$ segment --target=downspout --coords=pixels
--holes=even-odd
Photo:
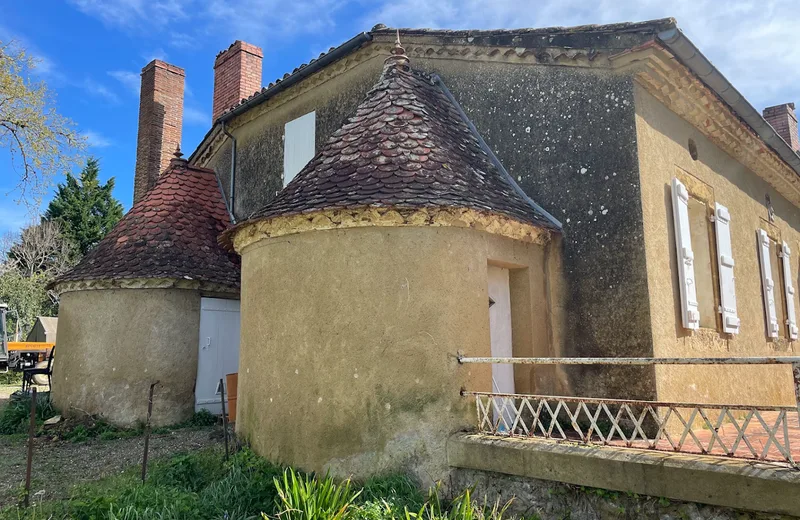
[[[232,145],[231,155],[230,176],[229,199],[229,211],[232,225],[236,225],[235,212],[235,179],[236,167],[237,145],[237,141],[234,135],[230,133],[224,121],[222,121],[222,132],[231,139]]]

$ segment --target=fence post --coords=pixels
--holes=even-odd
[[[141,478],[143,483],[145,482],[147,473],[148,456],[150,433],[151,429],[150,425],[152,412],[154,387],[158,384],[158,380],[150,385],[148,401],[148,408],[145,428],[144,451],[143,456],[142,471]]]
[[[27,459],[25,483],[24,502],[24,507],[28,507],[29,501],[31,482],[33,449],[33,445],[35,434],[36,422],[37,389],[34,385],[31,389],[30,419],[27,452]]]
[[[227,417],[225,403],[225,392],[224,381],[221,377],[220,381],[221,395],[221,405],[222,417],[224,433],[225,455],[225,461],[227,461],[229,457],[228,429]]]

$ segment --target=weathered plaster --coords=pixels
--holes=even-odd
[[[491,56],[425,50],[426,46],[411,43],[413,66],[440,75],[503,163],[527,193],[564,223],[563,259],[570,326],[561,339],[569,355],[652,355],[640,209],[630,202],[639,199],[633,108],[632,76],[594,68],[600,61],[608,66],[608,60],[594,56],[592,68],[536,64],[545,59],[529,53],[522,56],[491,52]],[[246,123],[233,122],[242,154],[251,154],[253,162],[240,158],[237,176],[237,216],[247,216],[272,198],[282,184],[282,135],[285,122],[316,109],[318,145],[337,129],[378,78],[382,61],[377,54],[375,59],[364,59],[325,80],[325,89],[298,85],[259,107],[260,117],[243,119]],[[648,368],[609,370],[600,378],[596,369],[571,369],[574,391],[611,396],[654,397],[653,371]],[[227,157],[217,163],[217,172],[228,172]]]
[[[364,55],[358,53],[349,61],[327,69],[304,83],[301,88],[293,88],[285,91],[256,109],[249,111],[230,123],[237,140],[237,167],[234,208],[237,219],[242,220],[270,201],[283,186],[283,137],[285,123],[316,110],[316,141],[318,150],[332,133],[336,131],[362,100],[366,92],[377,80],[381,71],[384,57],[371,52]],[[221,133],[197,160],[198,164],[212,168],[219,174],[224,193],[229,197],[230,179],[230,140]]]
[[[800,205],[800,176],[748,126],[704,84],[670,54],[658,46],[651,46],[644,51],[633,56],[636,62],[636,81],[673,112],[689,123],[723,151],[730,155],[756,175],[766,181],[785,198],[796,205]]]
[[[213,294],[219,294],[238,295],[239,290],[223,285],[204,282],[198,280],[165,278],[118,278],[116,279],[79,280],[73,280],[57,283],[53,288],[60,294],[76,291],[117,289],[185,289],[202,291],[204,295]]]
[[[526,242],[544,244],[550,239],[550,232],[546,229],[493,213],[461,208],[444,207],[440,208],[386,208],[365,207],[345,210],[329,210],[260,220],[245,224],[240,228],[232,232],[234,249],[240,253],[248,246],[265,238],[274,238],[309,231],[353,228],[358,227],[403,227],[407,226],[460,227],[470,228]]]
[[[456,486],[477,485],[476,495],[505,501],[516,495],[511,511],[548,518],[564,518],[555,514],[560,504],[572,518],[649,518],[662,520],[673,518],[706,518],[720,519],[771,518],[765,514],[749,515],[744,511],[758,511],[774,515],[794,515],[800,511],[800,473],[795,469],[734,459],[605,446],[587,446],[571,442],[559,443],[542,439],[500,438],[476,434],[455,434],[447,441],[448,463],[460,469],[454,472],[453,479]],[[565,490],[545,481],[552,481],[605,490],[614,490],[627,493],[629,510],[612,509],[596,499],[592,504]],[[723,507],[704,508],[695,504],[670,504],[671,499]],[[661,497],[657,508],[643,500],[646,496]],[[610,498],[615,494],[604,490],[603,495]]]
[[[459,351],[468,355],[490,354],[487,279],[487,264],[494,261],[526,274],[530,301],[545,301],[557,262],[545,262],[546,248],[466,228],[442,227],[364,227],[308,232],[274,238],[265,238],[243,250],[242,326],[237,430],[257,451],[271,459],[315,471],[333,470],[337,474],[362,478],[390,471],[409,470],[427,483],[447,475],[444,447],[448,434],[475,425],[474,405],[459,395],[462,387],[490,390],[490,366],[460,366],[455,359]],[[539,304],[526,308],[530,325],[517,345],[532,345],[546,351],[552,328],[559,323],[557,305],[546,313]]]
[[[494,63],[468,63],[453,61],[416,60],[415,66],[439,73],[506,168],[528,194],[563,223],[563,255],[568,326],[562,339],[565,355],[652,356],[652,346],[643,245],[636,147],[632,77],[598,69]],[[570,370],[575,394],[588,395],[654,397],[653,369],[586,368]]]
[[[640,85],[635,90],[637,127],[646,256],[655,356],[768,356],[789,355],[800,351],[800,344],[782,339],[772,341],[766,337],[759,262],[756,247],[756,230],[765,227],[768,216],[764,196],[770,196],[776,215],[775,228],[792,249],[792,272],[795,277],[800,265],[797,252],[800,248],[800,211],[765,180],[722,150],[701,132],[669,110]],[[669,183],[674,176],[691,176],[711,190],[713,199],[727,207],[731,215],[731,231],[738,312],[741,323],[739,335],[731,336],[710,328],[691,333],[681,327],[679,292]],[[661,366],[656,369],[658,399],[691,402],[791,405],[795,403],[790,368],[786,366],[716,367],[675,367]],[[688,139],[695,140],[699,156],[697,161],[691,159],[688,149]],[[776,297],[783,297],[783,287],[776,287]]]
[[[116,425],[133,426],[146,420],[149,384],[158,381],[154,396],[152,424],[156,426],[178,423],[191,417],[194,410],[194,386],[197,370],[197,356],[199,339],[200,295],[198,291],[175,289],[110,289],[106,290],[74,291],[63,294],[60,301],[58,342],[53,377],[53,396],[55,405],[67,415],[97,414]]]

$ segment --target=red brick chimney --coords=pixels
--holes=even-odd
[[[219,53],[216,58],[214,66],[214,87],[212,117],[212,121],[216,121],[219,116],[242,99],[249,97],[261,89],[263,52],[261,48],[251,44],[237,40],[226,50]]]
[[[787,143],[796,152],[800,151],[800,138],[798,135],[798,123],[794,103],[788,103],[766,108],[763,111],[763,115],[766,120]]]
[[[159,60],[154,60],[142,69],[136,163],[134,185],[134,203],[141,199],[167,167],[181,141],[185,73],[183,69]]]

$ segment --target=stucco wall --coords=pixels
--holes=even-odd
[[[650,356],[652,352],[648,295],[640,208],[627,202],[640,198],[632,85],[631,77],[606,70],[552,65],[472,61],[436,55],[428,59],[413,58],[413,67],[440,75],[508,170],[530,196],[564,224],[563,256],[569,325],[562,340],[566,355]],[[283,125],[288,121],[316,109],[316,136],[318,147],[345,121],[380,75],[384,56],[376,56],[253,119],[252,114],[241,117],[250,121],[234,130],[239,142],[239,161],[237,167],[237,216],[245,217],[262,206],[282,187],[283,149]],[[572,391],[578,394],[654,398],[655,385],[652,368],[600,369],[593,367],[571,367]],[[230,158],[227,145],[209,162],[220,174],[227,190]]]
[[[469,356],[490,354],[487,273],[489,260],[525,273],[529,301],[543,302],[548,299],[558,262],[545,262],[545,248],[467,229],[465,228],[366,228],[310,232],[259,241],[243,251],[242,319],[237,430],[257,451],[271,459],[311,470],[363,477],[395,470],[413,471],[425,483],[446,475],[445,442],[449,433],[475,425],[474,401],[459,396],[460,388],[490,391],[490,365],[457,365],[456,356],[459,351]],[[547,350],[557,320],[539,303],[527,308],[530,325],[514,347]]]
[[[332,78],[321,87],[305,93],[269,111],[268,115],[259,117],[237,127],[233,132],[237,139],[237,166],[234,208],[237,219],[245,218],[268,203],[283,186],[283,137],[285,124],[312,111],[316,111],[316,148],[320,149],[322,145],[347,119],[363,99],[367,91],[378,79],[383,64],[381,56],[366,61],[347,73]],[[218,172],[226,197],[230,194],[230,142],[226,142],[206,165]]]
[[[200,295],[197,291],[173,289],[121,289],[68,292],[62,295],[59,310],[59,333],[53,381],[54,404],[66,414],[98,414],[114,424],[129,426],[145,421],[149,386],[152,382],[160,381],[155,390],[152,421],[154,425],[174,424],[190,417],[194,410],[194,384],[197,372],[197,357],[199,337]]]
[[[723,152],[694,128],[671,112],[639,86],[635,89],[637,127],[648,278],[655,356],[767,356],[790,355],[800,350],[797,341],[767,340],[761,282],[756,245],[756,231],[764,226],[768,216],[764,195],[769,195],[775,210],[775,226],[792,249],[792,274],[797,288],[798,256],[800,249],[800,211],[755,174]],[[679,290],[669,184],[678,171],[693,176],[711,188],[715,201],[725,205],[731,212],[731,232],[740,333],[732,337],[710,328],[691,333],[681,327]],[[657,367],[658,399],[697,402],[729,402],[749,404],[795,404],[789,366],[729,367]],[[697,145],[698,160],[692,160],[688,150],[688,139],[693,139]],[[776,298],[784,289],[776,283]],[[796,294],[795,306],[800,309]]]
[[[563,256],[568,326],[562,339],[564,356],[652,356],[652,346],[641,211],[632,201],[640,198],[632,83],[630,76],[599,69],[557,66],[473,62],[454,60],[415,60],[415,66],[439,73],[504,166],[530,196],[563,223]],[[655,392],[652,368],[571,367],[572,391],[577,395],[652,398]]]

